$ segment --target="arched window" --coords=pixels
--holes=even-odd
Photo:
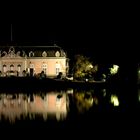
[[[4,56],[6,57],[7,56],[7,52],[5,51],[3,51],[1,55],[1,57],[5,57]]]
[[[20,56],[21,52],[19,51],[15,54],[18,56]]]
[[[14,47],[10,47],[8,54],[9,57],[15,57],[15,51]]]
[[[21,65],[19,65],[21,64],[17,65],[17,71],[20,72],[21,70]]]
[[[12,65],[14,64],[10,65],[10,70],[13,71],[14,69],[14,65]]]
[[[25,57],[26,55],[25,51],[22,51],[22,57]]]
[[[56,57],[59,57],[60,56],[60,52],[58,50],[55,54]]]
[[[42,54],[43,57],[46,57],[47,55],[46,51],[45,50]]]
[[[13,46],[9,48],[9,52],[15,52],[15,50]]]
[[[46,75],[47,73],[47,64],[43,64],[42,67],[42,72],[43,70]]]
[[[32,51],[29,52],[29,57],[34,57],[34,52]]]
[[[5,73],[7,70],[7,66],[5,65],[3,65],[3,72]]]

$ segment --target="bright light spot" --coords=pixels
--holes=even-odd
[[[117,65],[113,65],[113,68],[110,68],[111,75],[112,74],[116,74],[118,72],[119,66]]]
[[[89,68],[93,68],[93,65],[91,64],[90,63]]]
[[[117,96],[115,95],[111,95],[111,103],[115,106],[119,106],[119,101]]]

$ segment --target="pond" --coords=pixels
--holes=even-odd
[[[41,91],[19,92],[0,92],[0,127],[25,127],[32,128],[36,126],[39,127],[53,128],[62,127],[66,128],[71,127],[77,127],[94,124],[107,123],[112,117],[116,118],[115,116],[119,117],[123,114],[128,114],[131,112],[139,112],[140,93],[140,89],[136,90],[137,94],[133,91],[124,89],[109,89],[95,88],[93,89],[71,89],[63,90]]]

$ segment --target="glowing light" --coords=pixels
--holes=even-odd
[[[77,93],[74,95],[76,100],[77,108],[79,113],[84,113],[84,112],[89,110],[93,105],[93,102],[95,102],[95,104],[98,104],[98,100],[97,102],[96,97],[94,100],[91,94],[82,92],[82,93],[79,94]]]
[[[119,66],[117,65],[113,65],[113,68],[110,68],[111,75],[112,74],[116,74],[118,72]]]
[[[119,106],[119,101],[117,96],[115,95],[111,95],[111,103],[115,106]]]
[[[90,63],[89,68],[93,68],[93,65],[91,64]]]

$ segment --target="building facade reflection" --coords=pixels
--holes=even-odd
[[[122,92],[117,90],[103,89],[93,88],[95,89],[87,89],[83,90],[79,89],[68,89],[64,91],[62,90],[57,90],[49,92],[44,91],[23,93],[0,93],[0,122],[5,122],[5,120],[11,122],[11,123],[15,123],[19,120],[21,122],[25,120],[26,121],[31,120],[47,122],[51,120],[56,121],[62,121],[66,120],[65,122],[73,120],[80,116],[86,116],[83,114],[94,116],[96,113],[105,112],[124,111],[124,107],[128,106],[127,102],[129,101],[125,100],[124,95],[122,97]],[[138,98],[140,94],[138,92]]]
[[[43,115],[41,116],[45,119],[43,120],[47,120],[49,115],[56,116],[54,117],[58,120],[64,119],[66,118],[69,105],[68,95],[64,92],[47,92],[49,93],[41,94],[29,94],[31,95],[23,94],[9,94],[1,93],[0,96],[0,120],[4,119],[3,118],[7,120],[7,119],[11,122],[15,122],[16,118],[18,120],[20,120],[22,116],[24,118],[29,117],[30,119],[34,119],[36,115]]]

